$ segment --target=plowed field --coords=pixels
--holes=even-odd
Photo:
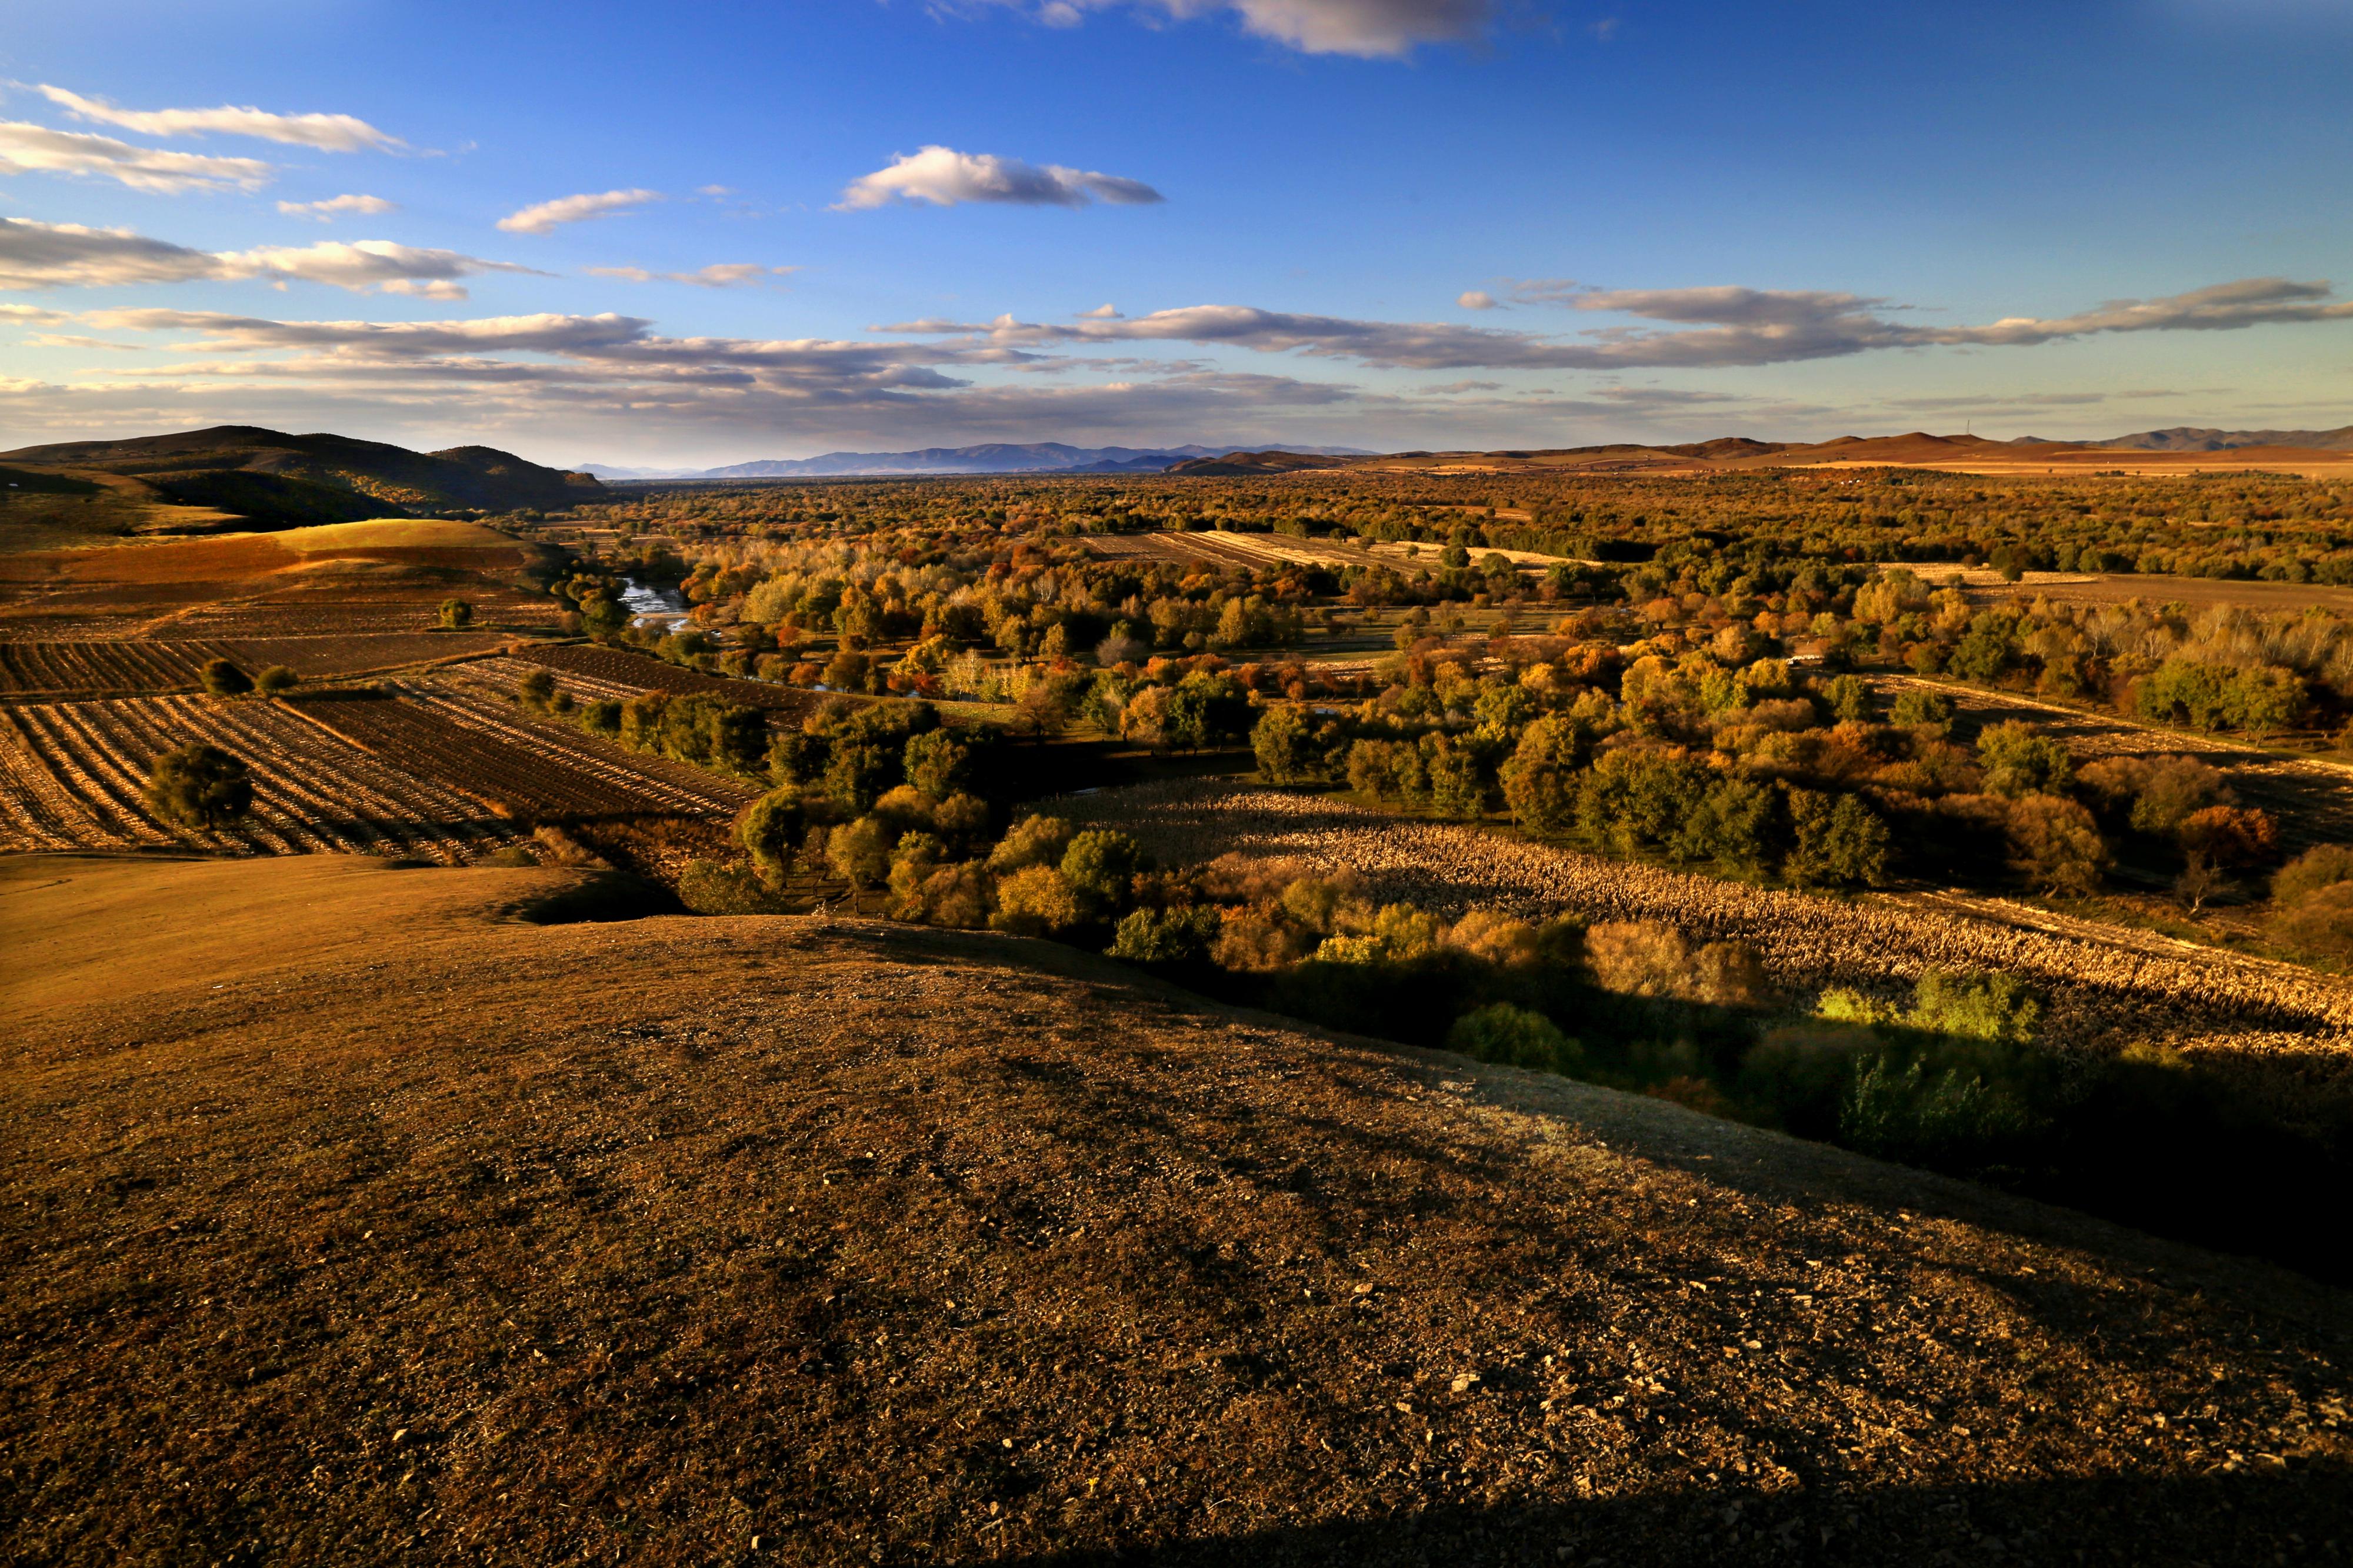
[[[143,700],[0,707],[0,849],[197,847],[233,852],[277,854],[335,851],[418,856],[460,864],[523,837],[483,798],[439,780],[419,777],[314,722],[289,704],[171,697]],[[156,755],[199,739],[218,745],[248,763],[256,784],[253,813],[227,832],[192,832],[160,823],[142,804],[142,788]]]
[[[0,696],[92,697],[148,695],[195,689],[202,664],[216,658],[229,658],[249,673],[281,664],[309,681],[389,671],[438,660],[489,652],[505,640],[497,633],[427,631],[242,639],[187,639],[0,641]]]

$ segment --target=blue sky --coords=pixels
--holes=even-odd
[[[2100,435],[2174,424],[2322,428],[2353,422],[2352,4],[2335,0],[2120,0],[1968,7],[1415,0],[803,0],[763,8],[314,0],[89,0],[11,17],[0,60],[0,443],[246,421],[432,445],[483,440],[545,460],[681,465],[982,440],[1325,442],[1392,448],[1975,428],[1979,434]]]

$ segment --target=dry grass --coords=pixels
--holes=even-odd
[[[1602,1091],[1435,1057],[1399,1058],[1205,1007],[1041,943],[771,918],[533,929],[497,912],[566,880],[561,872],[380,870],[343,858],[144,865],[37,857],[0,864],[13,1045],[0,1115],[0,1550],[23,1562],[736,1562],[845,1563],[1125,1562],[1842,1562],[2026,1561],[2310,1560],[2349,1514],[2346,1298],[2031,1205]]]

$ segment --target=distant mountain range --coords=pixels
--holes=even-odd
[[[103,474],[132,482],[141,495],[158,504],[216,509],[272,529],[396,516],[429,516],[454,510],[560,510],[606,494],[594,477],[549,468],[494,448],[471,445],[429,453],[329,434],[293,435],[258,427],[229,426],[147,437],[44,445],[0,454],[0,462],[47,474]]]
[[[2327,431],[2298,430],[2235,431],[2182,426],[2139,433],[2102,441],[2081,444],[2110,448],[2157,451],[2224,451],[2253,447],[2274,447],[2317,450],[2353,451],[2353,425]]]
[[[892,452],[834,452],[803,459],[767,459],[700,470],[629,468],[591,463],[577,465],[576,469],[606,479],[829,478],[1035,473],[1160,473],[1177,464],[1247,449],[1252,444],[1187,445],[1140,448],[1122,447],[1080,447],[1056,442],[1020,444],[999,443]],[[1284,450],[1323,456],[1358,457],[1375,455],[1366,449],[1342,447],[1290,447]]]

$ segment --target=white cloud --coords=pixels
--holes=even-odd
[[[37,90],[77,118],[87,121],[110,124],[144,134],[165,136],[233,134],[343,153],[368,150],[389,152],[405,148],[405,142],[353,116],[323,113],[277,114],[252,108],[171,109],[153,111],[128,110],[55,86],[42,85]]]
[[[1460,308],[1479,310],[1498,309],[1498,301],[1488,292],[1482,290],[1468,290],[1458,296],[1457,303]]]
[[[24,121],[0,121],[0,174],[39,172],[112,178],[130,187],[153,193],[171,194],[193,190],[254,189],[269,182],[275,173],[273,166],[259,160],[203,155],[140,147],[104,135],[56,130]]]
[[[207,252],[146,237],[127,229],[47,224],[26,219],[0,219],[0,289],[18,289],[255,279],[317,282],[356,291],[374,289],[447,299],[465,297],[458,279],[486,271],[529,272],[529,268],[445,250],[413,247],[386,241],[321,242],[306,247],[264,247],[240,251]]]
[[[60,322],[69,319],[66,313],[42,308],[17,304],[0,304],[0,321],[35,324],[47,324]]]
[[[968,0],[965,5],[945,5],[948,9],[976,9],[978,4],[1012,5],[1050,26],[1077,26],[1089,11],[1124,9],[1145,13],[1149,19],[1186,19],[1207,15],[1232,13],[1246,32],[1304,52],[1375,58],[1403,58],[1425,44],[1472,41],[1490,31],[1499,9],[1496,0]]]
[[[750,287],[765,282],[771,276],[786,276],[801,269],[796,267],[774,267],[750,263],[712,264],[691,271],[653,271],[634,266],[586,268],[589,275],[638,283],[660,280],[709,288]]]
[[[1132,179],[1056,165],[1036,166],[1013,159],[957,152],[944,146],[927,145],[915,154],[899,156],[890,166],[860,178],[844,190],[837,210],[871,209],[900,200],[945,206],[966,202],[1082,206],[1096,199],[1117,205],[1149,205],[1165,199],[1151,186]]]
[[[638,188],[570,195],[524,207],[498,221],[497,226],[506,232],[545,235],[563,225],[629,212],[649,203],[663,199],[660,192]]]
[[[280,214],[328,222],[342,214],[379,215],[396,210],[396,205],[384,198],[366,195],[343,195],[331,198],[306,203],[280,201],[276,204]]]
[[[1106,303],[1093,309],[1078,312],[1078,318],[1083,320],[1117,320],[1124,319],[1123,313],[1111,303]]]

